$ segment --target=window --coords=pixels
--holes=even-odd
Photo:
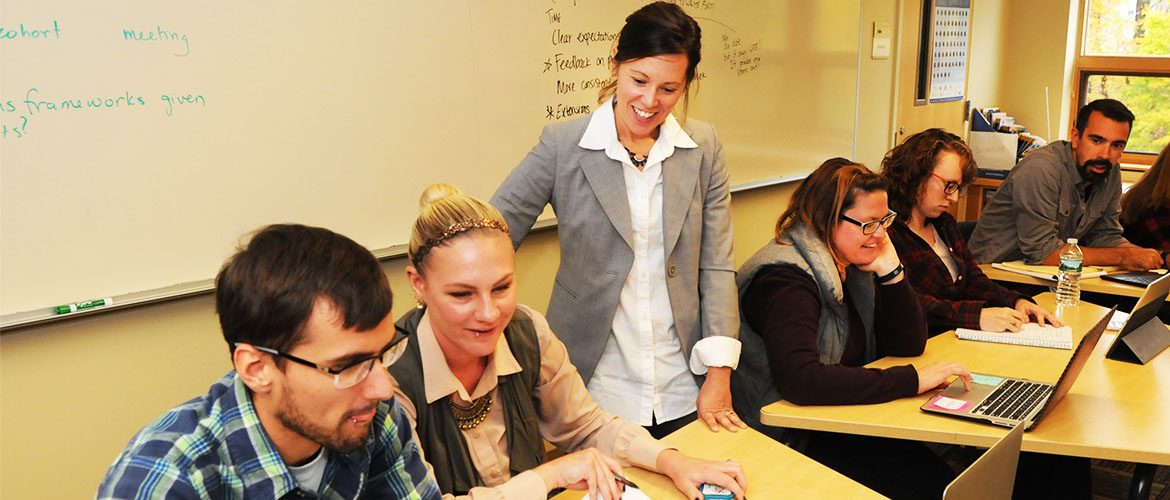
[[[1150,164],[1170,139],[1170,107],[1167,103],[1170,92],[1170,0],[1082,0],[1080,49],[1077,61],[1077,73],[1079,84],[1075,109],[1097,98],[1112,98],[1124,102],[1137,116],[1123,162]]]

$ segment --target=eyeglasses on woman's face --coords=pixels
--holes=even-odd
[[[312,368],[333,376],[334,385],[338,389],[347,389],[357,385],[366,379],[371,372],[375,361],[381,361],[382,368],[388,368],[401,358],[406,349],[408,336],[401,334],[376,355],[356,360],[338,368],[331,368],[270,348],[258,346],[252,346],[258,350]],[[237,348],[240,343],[236,343]]]
[[[960,182],[948,180],[932,172],[931,175],[944,183],[944,192],[947,196],[958,192],[958,196],[961,198],[966,195],[968,187]]]
[[[841,215],[841,219],[860,227],[863,234],[867,235],[871,235],[875,233],[879,227],[883,228],[887,228],[892,224],[895,219],[897,214],[891,210],[888,214],[880,219],[862,222],[854,219],[842,213]]]

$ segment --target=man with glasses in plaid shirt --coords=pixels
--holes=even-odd
[[[395,330],[390,314],[391,292],[382,267],[367,250],[346,237],[318,228],[295,225],[273,225],[259,230],[242,250],[228,260],[216,278],[216,308],[234,367],[204,395],[174,408],[138,433],[109,469],[98,490],[98,498],[352,498],[363,497],[429,499],[441,496],[436,483],[421,457],[410,427],[397,403],[391,399],[393,383],[385,369],[404,353],[407,338]]]

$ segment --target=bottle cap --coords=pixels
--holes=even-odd
[[[1077,244],[1078,242],[1077,238],[1069,238],[1066,240],[1067,244]]]

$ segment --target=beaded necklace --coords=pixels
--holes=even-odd
[[[631,151],[623,145],[623,148],[625,148],[628,154],[630,159],[634,166],[640,169],[644,167],[647,163],[648,155],[642,156],[638,155]]]
[[[460,429],[465,430],[473,429],[483,422],[491,408],[493,400],[490,394],[485,395],[472,401],[468,406],[461,406],[455,403],[454,396],[448,400],[458,425]]]

